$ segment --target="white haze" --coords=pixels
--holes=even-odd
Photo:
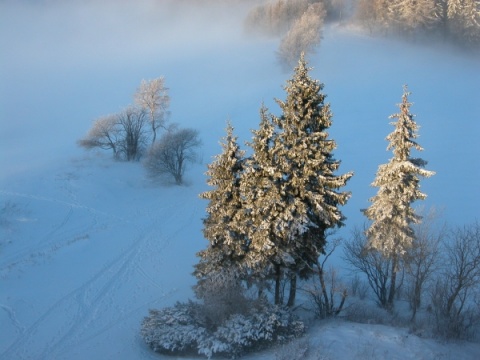
[[[238,51],[245,42],[242,27],[245,7],[241,5],[230,6],[204,7],[183,2],[143,0],[142,1],[24,2],[7,1],[0,4],[0,47],[9,51],[1,51],[1,107],[2,145],[11,155],[2,157],[2,164],[16,163],[16,168],[29,168],[63,152],[85,133],[94,117],[118,111],[132,102],[132,95],[142,78],[151,78],[164,75],[171,90],[173,121],[199,123],[203,105],[213,108],[203,100],[211,94],[210,102],[219,101],[218,95],[225,95],[218,82],[228,81],[233,90],[233,83],[227,74],[240,70],[237,65],[243,62],[255,66],[252,56]],[[186,106],[198,108],[194,116],[189,110],[183,115]],[[195,104],[199,97],[203,97],[202,104]],[[44,129],[51,129],[46,134],[38,135]],[[31,163],[33,155],[38,158]],[[36,146],[27,146],[35,141]],[[22,161],[19,165],[17,155]]]
[[[291,74],[282,72],[275,62],[276,39],[254,39],[246,37],[242,28],[249,1],[239,2],[234,5],[204,6],[202,1],[152,1],[28,1],[0,0],[0,191],[0,208],[6,203],[17,204],[20,212],[8,220],[13,223],[0,237],[0,329],[6,323],[10,332],[0,337],[0,354],[46,354],[50,350],[64,358],[94,358],[91,354],[111,359],[120,353],[131,358],[155,358],[138,338],[138,325],[150,306],[165,306],[189,296],[194,254],[207,243],[202,239],[201,226],[205,205],[196,195],[206,189],[204,173],[207,164],[220,149],[218,142],[223,135],[226,119],[231,119],[241,142],[250,139],[250,130],[259,124],[258,111],[263,100],[276,115],[280,112],[273,98],[284,98],[282,87]],[[354,194],[343,210],[348,219],[342,235],[365,220],[359,211],[376,190],[370,187],[378,166],[390,158],[385,137],[392,130],[387,116],[397,112],[404,83],[412,92],[413,111],[421,128],[419,142],[426,150],[419,154],[437,174],[421,183],[429,198],[423,203],[443,209],[446,220],[457,225],[478,220],[480,196],[477,183],[480,177],[478,135],[480,131],[480,58],[443,45],[432,46],[371,37],[351,28],[328,26],[318,53],[310,58],[314,77],[322,81],[334,114],[330,136],[337,141],[336,158],[343,160],[339,172],[356,171],[347,188]],[[150,79],[164,75],[172,97],[171,121],[199,129],[204,144],[201,150],[203,161],[187,173],[187,188],[155,187],[147,183],[141,165],[110,162],[108,151],[102,158],[87,154],[76,145],[96,117],[118,111],[132,102],[132,95],[142,79]],[[100,300],[88,309],[81,301],[81,295],[96,294]],[[136,239],[143,240],[138,254],[123,258],[125,249],[134,249]],[[103,280],[108,281],[109,292],[99,292]],[[70,346],[77,345],[76,354],[69,356]],[[69,313],[69,306],[78,306],[78,313]],[[117,264],[128,264],[118,270]],[[116,321],[117,311],[123,312]]]

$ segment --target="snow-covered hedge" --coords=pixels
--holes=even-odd
[[[141,334],[148,345],[155,351],[168,354],[191,354],[196,353],[210,358],[215,355],[219,355],[236,357],[249,351],[260,349],[276,342],[284,342],[302,335],[305,330],[304,324],[300,321],[287,309],[269,304],[261,304],[255,303],[246,314],[233,314],[221,325],[213,329],[209,329],[203,324],[200,316],[202,305],[190,301],[186,303],[178,303],[172,307],[159,310],[150,310],[150,315],[145,318],[142,325]]]

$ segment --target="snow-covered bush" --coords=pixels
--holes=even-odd
[[[300,321],[287,309],[265,303],[253,302],[249,311],[244,314],[232,314],[220,327],[207,329],[199,318],[203,305],[191,301],[187,303],[178,303],[173,307],[157,310],[150,310],[150,315],[145,318],[142,325],[141,334],[148,345],[156,352],[171,354],[187,354],[195,352],[210,358],[215,355],[220,355],[236,357],[244,353],[262,348],[277,342],[285,342],[302,335],[305,330],[304,324]]]
[[[145,341],[154,351],[170,353],[187,353],[195,351],[195,344],[203,341],[206,335],[206,329],[197,326],[194,315],[196,304],[191,302],[187,303],[177,303],[174,307],[166,308],[159,310],[150,310],[150,315],[145,318],[142,325],[141,333]]]

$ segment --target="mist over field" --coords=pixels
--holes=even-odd
[[[98,2],[89,1],[72,3],[58,2],[34,3],[18,2],[2,2],[1,45],[10,51],[2,53],[2,142],[12,153],[22,155],[25,162],[29,160],[31,147],[25,146],[35,140],[40,142],[34,151],[46,152],[46,158],[56,155],[60,143],[68,147],[86,132],[95,117],[115,112],[131,103],[133,94],[141,80],[164,75],[171,91],[173,120],[179,122],[194,122],[200,125],[212,120],[202,113],[204,107],[211,109],[215,103],[222,104],[219,94],[224,94],[224,88],[229,87],[233,93],[232,72],[238,73],[244,66],[243,62],[255,65],[252,58],[239,49],[245,42],[242,26],[243,9],[194,6],[165,1],[144,1]],[[43,129],[49,129],[44,136],[31,135]],[[201,96],[210,103],[197,104]],[[189,110],[196,107],[195,120]],[[25,141],[18,141],[18,137],[23,137]],[[227,115],[223,113],[221,117],[225,120]],[[1,161],[11,161],[4,157]],[[52,149],[54,142],[58,147]]]
[[[278,39],[256,38],[246,36],[243,21],[252,2],[214,2],[210,7],[186,1],[98,2],[23,2],[5,1],[1,3],[1,47],[9,50],[1,54],[1,128],[2,166],[5,176],[12,171],[40,166],[69,153],[79,153],[74,141],[84,135],[95,118],[118,111],[131,103],[133,94],[142,79],[164,76],[171,95],[171,120],[200,129],[205,143],[204,162],[220,149],[215,145],[223,133],[225,121],[231,119],[242,140],[250,140],[249,130],[258,125],[258,110],[262,101],[275,113],[279,110],[272,98],[283,98],[282,87],[290,74],[282,71],[274,57]],[[378,166],[389,159],[384,138],[390,131],[388,116],[396,112],[403,84],[408,84],[412,93],[413,111],[420,126],[421,143],[425,149],[423,156],[438,175],[424,182],[429,204],[446,209],[449,218],[456,222],[475,218],[478,195],[474,183],[478,174],[476,136],[480,127],[476,118],[480,105],[478,98],[480,87],[478,68],[479,57],[445,45],[430,46],[426,42],[408,43],[396,39],[376,38],[331,26],[326,28],[323,40],[317,54],[310,57],[313,73],[323,84],[334,113],[332,135],[338,143],[337,157],[343,161],[342,171],[356,170],[356,175],[350,183],[354,196],[348,207],[354,215],[374,190],[368,188]]]
[[[0,327],[8,323],[9,335],[0,340],[0,357],[32,359],[54,353],[60,358],[84,358],[96,353],[113,360],[121,351],[132,358],[157,358],[144,348],[139,353],[138,324],[151,306],[161,307],[190,296],[191,274],[196,252],[207,245],[200,230],[206,202],[196,196],[207,189],[205,167],[221,149],[218,143],[225,133],[226,121],[231,120],[241,145],[251,139],[250,129],[257,129],[262,101],[276,116],[281,113],[274,99],[285,99],[284,83],[292,75],[279,66],[275,53],[280,39],[249,35],[243,26],[246,15],[256,1],[120,1],[0,0],[0,111],[0,207],[6,203],[15,204],[19,212],[9,217],[9,228],[0,232],[0,313]],[[428,161],[427,168],[437,174],[420,182],[428,200],[415,205],[439,208],[448,223],[462,225],[479,219],[480,194],[477,183],[480,176],[478,136],[480,132],[480,56],[445,43],[420,40],[412,42],[386,37],[373,37],[356,26],[332,23],[325,26],[321,43],[316,53],[308,56],[313,78],[321,80],[333,113],[333,124],[328,133],[339,144],[334,156],[342,161],[339,172],[356,172],[346,189],[352,192],[352,199],[341,209],[348,219],[340,234],[348,238],[352,228],[366,221],[360,211],[377,190],[370,186],[379,165],[391,158],[385,138],[392,130],[388,116],[397,112],[404,84],[408,84],[413,104],[411,110],[420,126],[418,142],[426,149],[418,155]],[[142,79],[151,79],[164,76],[171,98],[170,121],[199,130],[203,145],[199,150],[201,161],[186,172],[186,187],[162,187],[148,182],[141,163],[127,164],[114,161],[108,151],[87,152],[76,144],[99,116],[118,112],[133,102],[133,96]],[[115,352],[109,348],[114,341],[124,342]],[[166,279],[173,265],[174,279]],[[69,345],[78,349],[69,356]],[[117,310],[123,317],[114,322]]]

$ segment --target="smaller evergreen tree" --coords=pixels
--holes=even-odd
[[[395,128],[393,132],[388,135],[386,139],[389,143],[387,150],[393,150],[393,156],[388,163],[379,166],[373,186],[378,188],[377,194],[369,200],[373,204],[362,212],[372,222],[366,233],[368,240],[367,247],[379,252],[386,258],[391,260],[391,272],[389,293],[386,307],[392,307],[396,288],[396,275],[402,258],[411,246],[415,236],[412,225],[420,222],[421,218],[412,207],[413,201],[426,199],[426,195],[420,191],[420,177],[430,177],[435,173],[424,169],[427,162],[420,158],[411,157],[412,148],[422,152],[423,148],[414,140],[418,137],[418,126],[414,120],[414,116],[410,112],[411,103],[407,100],[410,94],[405,85],[401,104],[399,104],[400,112],[389,117],[398,120],[391,123]]]
[[[214,188],[211,190],[203,193],[199,196],[210,201],[206,209],[207,216],[203,221],[204,225],[203,232],[204,236],[209,242],[208,247],[197,254],[201,259],[195,267],[194,275],[198,278],[200,287],[203,280],[213,274],[225,268],[239,267],[245,255],[248,245],[243,236],[237,220],[243,210],[240,192],[240,177],[243,170],[245,152],[239,148],[232,124],[228,123],[224,140],[221,144],[223,151],[208,167],[207,174],[209,178],[206,183]]]
[[[250,250],[247,256],[247,263],[253,274],[257,279],[275,277],[275,303],[280,304],[280,267],[283,260],[289,258],[286,248],[281,246],[275,221],[282,206],[282,197],[279,186],[283,175],[276,164],[276,156],[270,151],[277,136],[275,127],[267,108],[262,105],[260,112],[260,122],[258,130],[252,130],[252,141],[248,144],[253,150],[252,155],[245,163],[245,169],[241,179],[241,190],[244,201],[244,210],[243,227],[246,236],[250,242]]]

